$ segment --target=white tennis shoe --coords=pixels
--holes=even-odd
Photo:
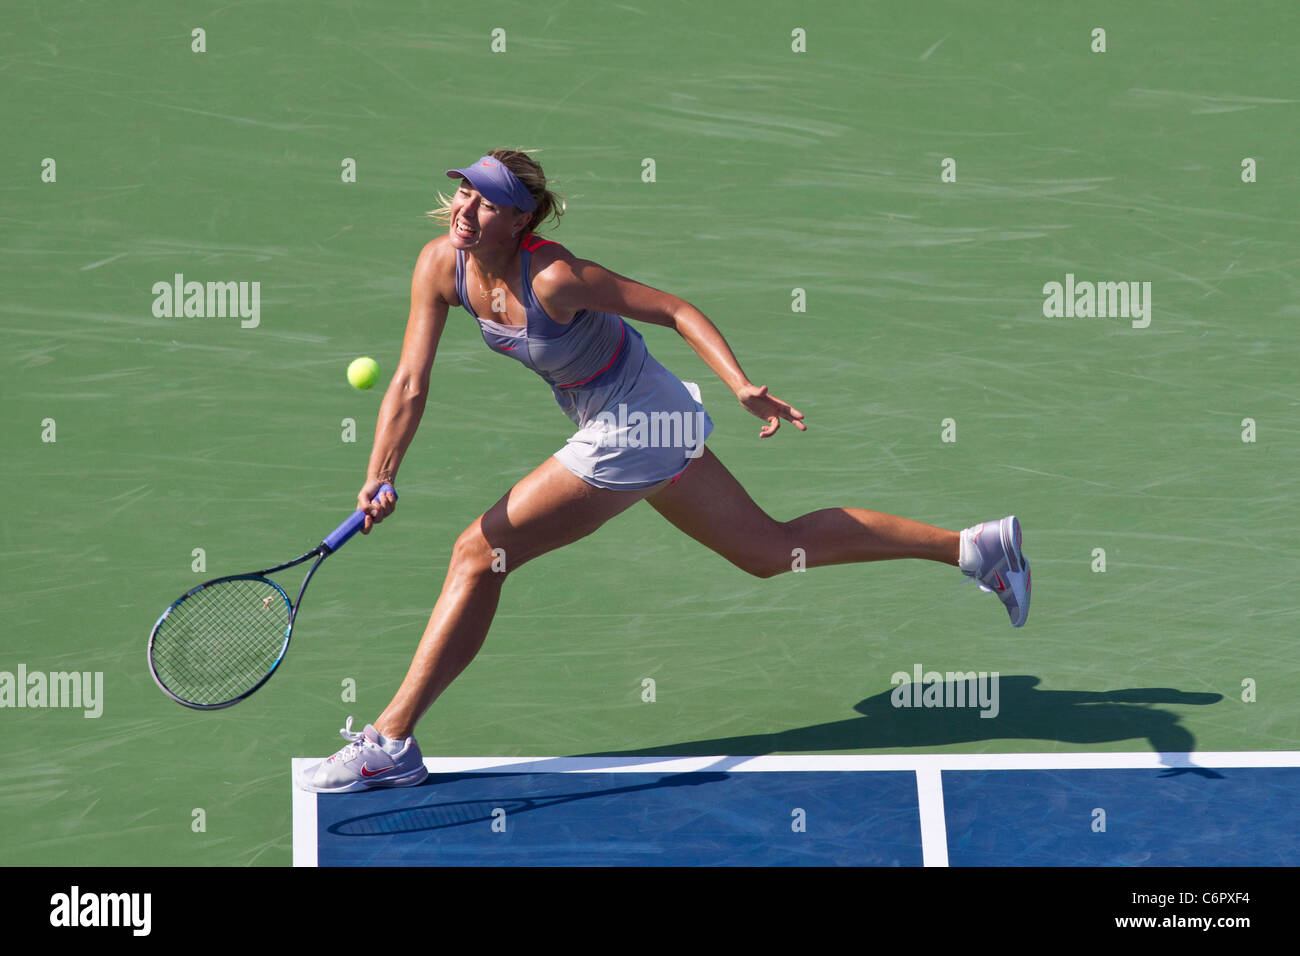
[[[982,590],[995,593],[1007,608],[1013,627],[1023,626],[1028,616],[1031,593],[1031,578],[1029,565],[1021,550],[1021,529],[1018,519],[1013,515],[996,522],[985,522],[962,531],[960,535],[959,565],[963,573],[975,581]]]
[[[300,773],[297,782],[302,790],[320,793],[347,793],[375,788],[412,786],[420,784],[429,774],[414,736],[401,740],[391,740],[380,735],[372,725],[367,725],[361,733],[351,732],[352,716],[340,733],[349,743],[328,759]]]

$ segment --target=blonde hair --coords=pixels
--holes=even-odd
[[[497,149],[486,154],[503,163],[523,184],[538,203],[526,227],[520,231],[519,240],[541,227],[547,219],[553,217],[557,227],[566,207],[564,198],[548,188],[547,179],[541,165],[528,154],[536,150],[519,150]],[[445,226],[450,226],[452,198],[438,192],[439,205],[425,215]]]

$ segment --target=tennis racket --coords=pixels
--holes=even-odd
[[[148,653],[150,671],[159,687],[176,702],[202,711],[226,708],[250,696],[270,679],[287,652],[293,625],[309,582],[325,558],[336,551],[363,527],[367,512],[359,508],[316,547],[291,561],[255,572],[221,577],[196,586],[172,603],[157,620],[150,635]],[[294,602],[268,575],[300,565],[314,558]],[[395,488],[384,483],[374,501],[386,491],[396,497]]]

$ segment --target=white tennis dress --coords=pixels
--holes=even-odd
[[[527,235],[521,246],[526,326],[509,326],[478,316],[470,306],[465,284],[465,252],[457,249],[456,286],[462,305],[478,322],[485,342],[495,351],[520,361],[550,384],[557,402],[579,429],[554,456],[574,474],[593,485],[616,490],[645,489],[676,478],[702,450],[714,426],[693,383],[682,382],[649,354],[641,335],[617,314],[582,310],[567,326],[554,322],[537,301],[531,288],[530,253],[550,241]]]

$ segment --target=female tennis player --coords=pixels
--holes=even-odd
[[[691,304],[576,257],[563,246],[534,234],[544,221],[564,211],[538,164],[524,152],[497,150],[446,176],[460,180],[458,191],[431,215],[447,224],[448,233],[426,244],[417,261],[401,359],[380,409],[367,478],[358,495],[366,532],[394,511],[395,499],[388,493],[371,503],[382,483],[396,484],[398,468],[423,416],[433,359],[451,307],[461,306],[476,320],[487,346],[539,373],[578,430],[561,449],[518,483],[459,535],[444,584],[409,671],[387,709],[360,733],[344,728],[345,747],[301,776],[299,785],[314,792],[349,792],[380,786],[415,786],[428,775],[413,733],[424,712],[473,659],[484,642],[509,572],[551,550],[578,540],[643,499],[679,529],[745,571],[764,579],[792,569],[794,549],[803,549],[805,567],[917,557],[955,566],[1003,600],[1014,627],[1024,625],[1030,602],[1030,569],[1021,552],[1020,527],[1014,515],[956,532],[856,507],[825,509],[782,522],[765,513],[704,443],[713,427],[694,386],[677,379],[649,354],[642,337],[623,317],[672,329],[685,340],[749,411],[764,422],[758,437],[771,438],[785,421],[805,431],[802,413],[748,378],[717,327]]]

